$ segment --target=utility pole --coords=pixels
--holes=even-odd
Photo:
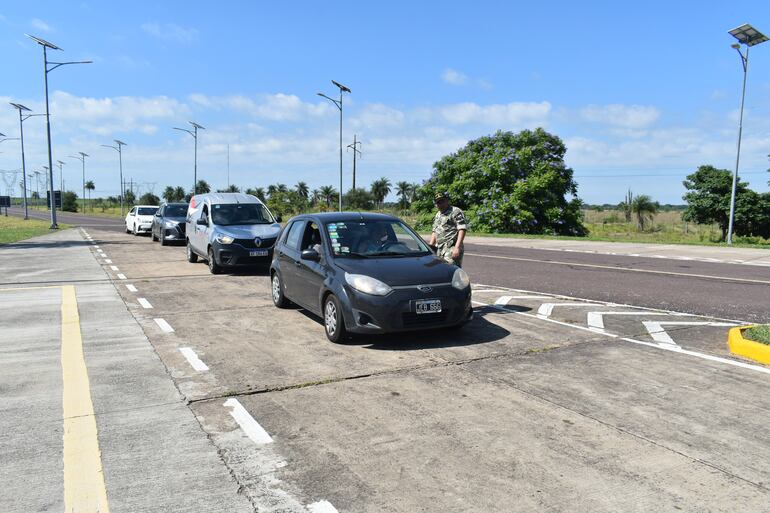
[[[228,190],[230,187],[230,155],[229,142],[227,145],[227,184]]]
[[[357,154],[362,154],[361,150],[358,149],[358,145],[362,145],[361,141],[357,141],[357,134],[354,134],[354,139],[353,143],[347,146],[348,149],[353,149],[353,163],[352,184],[352,188],[355,189],[356,187],[356,160]]]

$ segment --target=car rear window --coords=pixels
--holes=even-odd
[[[159,207],[141,207],[143,208],[138,208],[138,215],[154,215],[158,208]]]

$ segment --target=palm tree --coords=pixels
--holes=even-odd
[[[326,186],[322,186],[319,190],[321,197],[325,200],[327,207],[331,207],[332,202],[337,196],[337,190],[332,186],[328,185]]]
[[[371,192],[372,194],[380,205],[380,208],[382,208],[385,197],[391,192],[391,183],[388,178],[384,177],[374,181],[371,186]]]
[[[284,184],[279,183],[276,187],[277,187],[277,191],[283,193],[287,193],[288,191],[288,187]]]
[[[308,199],[309,195],[309,189],[307,183],[301,181],[296,184],[295,188],[298,195],[302,198],[306,200]]]
[[[241,192],[240,188],[236,185],[235,184],[231,184],[221,192],[233,193],[237,193]]]
[[[310,193],[310,197],[312,205],[314,206],[323,198],[319,189],[313,189]]]
[[[169,185],[165,187],[164,191],[162,194],[162,196],[166,202],[170,203],[174,201],[176,197],[176,195],[174,187]]]
[[[92,180],[88,180],[85,185],[85,188],[88,192],[88,200],[90,204],[91,198],[91,192],[95,190],[95,185],[93,181]],[[91,210],[93,213],[93,205],[91,205]]]
[[[201,179],[197,181],[196,190],[198,194],[210,193],[211,189],[210,185],[205,181],[205,180]]]
[[[183,187],[181,186],[177,186],[174,190],[174,194],[173,201],[182,201],[185,199],[186,195]]]
[[[631,207],[632,211],[636,214],[638,227],[640,231],[644,231],[645,227],[645,223],[648,219],[651,223],[654,217],[654,216],[658,211],[660,207],[659,202],[653,202],[651,197],[647,195],[638,195],[632,200]]]
[[[411,198],[413,185],[405,181],[401,181],[396,184],[396,193],[399,198],[400,196],[400,205],[402,209],[407,209],[411,202]]]
[[[267,189],[267,195],[269,196],[273,196],[278,190],[277,186],[273,184],[270,184]]]

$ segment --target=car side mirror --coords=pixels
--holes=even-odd
[[[303,260],[307,260],[316,262],[320,261],[320,255],[316,250],[310,249],[308,249],[301,252],[301,259]]]
[[[279,215],[275,217],[275,220],[277,223],[281,223],[282,221],[282,217]]]
[[[155,213],[155,217],[161,217],[160,213]]]
[[[208,222],[207,219],[203,218],[199,218],[196,222],[197,225],[202,226],[208,226]]]

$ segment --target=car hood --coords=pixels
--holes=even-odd
[[[217,232],[239,239],[251,239],[256,237],[269,238],[276,237],[280,231],[281,227],[278,223],[272,224],[263,224],[241,225],[217,226]]]
[[[399,286],[446,283],[451,282],[456,267],[447,263],[432,254],[420,257],[395,257],[362,259],[348,258],[335,258],[334,262],[340,268],[349,273],[367,275],[377,279],[391,286]]]
[[[165,221],[169,221],[179,223],[185,223],[186,219],[187,218],[183,216],[181,217],[175,217],[167,216],[162,218]]]

